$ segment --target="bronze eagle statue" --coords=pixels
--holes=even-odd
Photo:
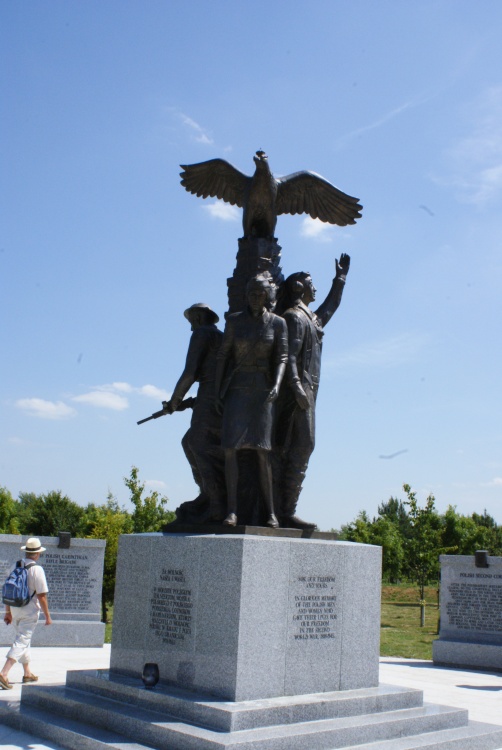
[[[216,197],[243,209],[243,223],[244,237],[273,238],[278,214],[309,214],[312,218],[341,226],[353,224],[361,217],[362,206],[357,199],[346,194],[312,171],[300,171],[281,178],[275,178],[270,170],[267,155],[260,149],[253,158],[256,168],[254,175],[250,177],[242,173],[228,162],[218,158],[191,165],[181,165],[181,183],[187,191],[200,197]]]

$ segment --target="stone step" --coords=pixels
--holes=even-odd
[[[478,722],[470,722],[467,726],[458,728],[436,731],[416,736],[401,737],[396,739],[349,746],[342,750],[502,750],[502,727]]]
[[[84,716],[88,723],[123,735],[143,744],[162,750],[276,750],[328,750],[378,741],[467,725],[467,711],[446,707],[426,704],[422,707],[339,718],[310,721],[229,732],[216,732],[204,727],[191,725],[175,719],[167,720],[165,715],[110,699],[67,688],[43,688],[31,685],[29,690],[23,691],[22,708],[24,715],[32,706],[54,716],[77,720]]]
[[[16,712],[0,707],[0,721],[5,724],[30,733],[69,750],[152,750],[148,747],[127,741],[121,735],[87,725],[81,722],[60,717],[32,708],[28,711]],[[446,730],[376,742],[347,746],[337,750],[502,750],[502,728],[471,721],[468,726]],[[304,746],[306,750],[311,750],[311,746]]]
[[[69,750],[151,750],[151,748],[136,743],[132,743],[122,735],[107,730],[92,726],[84,722],[51,713],[31,706],[15,710],[0,706],[0,722],[17,730],[51,742]]]
[[[423,702],[423,691],[387,685],[363,689],[232,703],[172,687],[159,685],[153,690],[146,690],[137,679],[111,673],[107,670],[67,671],[67,687],[123,702],[181,719],[185,722],[204,726],[213,730],[229,732],[268,726],[381,712],[422,706]]]

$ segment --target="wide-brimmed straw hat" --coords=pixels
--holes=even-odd
[[[39,538],[32,537],[34,538],[28,538],[25,545],[21,546],[21,550],[26,550],[26,552],[33,553],[42,552],[46,550],[46,548],[42,546]]]

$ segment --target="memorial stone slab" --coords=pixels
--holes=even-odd
[[[242,535],[160,534],[123,535],[119,545],[111,659],[111,671],[140,678],[145,662],[156,662],[163,683],[236,701],[378,686],[381,548],[368,545],[310,539],[255,537]]]
[[[80,646],[98,647],[104,644],[104,625],[101,621],[101,600],[105,540],[72,538],[69,548],[59,548],[59,537],[41,537],[41,543],[46,549],[39,561],[45,572],[49,590],[48,599],[53,624],[49,627],[43,627],[44,618],[42,613],[32,640],[32,646]],[[22,559],[25,554],[20,549],[27,537],[0,534],[0,580],[3,581],[14,567],[17,560]],[[11,645],[13,636],[13,629],[9,627],[0,629],[0,645]]]
[[[476,567],[474,556],[441,555],[440,560],[441,568],[440,621],[440,638],[433,643],[433,661],[439,664],[488,669],[502,670],[502,557],[488,557],[488,567]]]

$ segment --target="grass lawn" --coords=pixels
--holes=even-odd
[[[382,656],[392,656],[430,660],[432,659],[432,641],[437,639],[438,621],[437,588],[432,586],[426,589],[425,600],[427,604],[425,618],[425,627],[420,627],[420,610],[418,589],[407,584],[398,585],[382,585],[381,638],[380,652]]]
[[[107,621],[105,625],[105,643],[111,643],[112,637],[113,610],[113,606],[109,606],[107,613]]]
[[[431,660],[432,656],[432,641],[437,638],[438,617],[437,596],[437,589],[431,586],[426,589],[426,627],[420,628],[420,607],[418,601],[418,589],[407,584],[393,585],[384,585],[382,587],[381,634],[381,641],[380,652],[382,656],[393,656]],[[113,606],[108,609],[108,620],[105,630],[105,643],[111,643],[111,639],[113,616]]]

